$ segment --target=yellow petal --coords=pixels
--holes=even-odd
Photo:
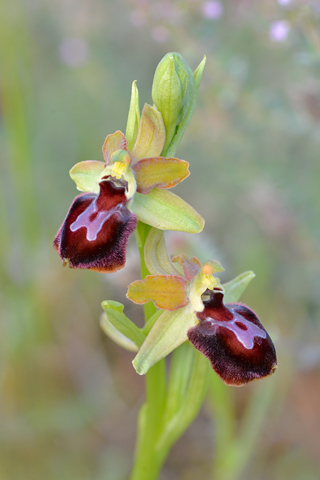
[[[153,301],[156,307],[172,311],[187,305],[188,301],[186,294],[186,282],[182,277],[171,275],[148,275],[145,279],[133,282],[129,286],[127,294],[128,298],[136,303],[141,304],[147,303],[149,301]]]

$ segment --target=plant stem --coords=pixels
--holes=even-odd
[[[162,415],[165,402],[165,391],[166,387],[165,380],[165,361],[161,360],[148,371],[146,375],[146,402],[142,407],[139,414],[138,429],[138,435],[134,466],[132,471],[131,480],[157,480],[162,465],[166,457],[167,453],[166,449],[157,450],[156,446],[161,427]]]
[[[161,360],[148,371],[146,375],[146,400],[139,413],[137,441],[135,455],[135,460],[131,476],[131,480],[153,480],[157,479],[163,462],[166,457],[167,451],[163,450],[160,451],[156,449],[157,440],[161,431],[163,414],[165,405],[166,389],[166,381],[165,360]],[[138,221],[136,232],[137,243],[140,256],[141,274],[142,279],[149,274],[144,258],[144,246],[150,227]],[[149,320],[156,310],[154,304],[150,302],[144,306],[145,323]]]
[[[145,263],[144,254],[144,248],[145,242],[151,227],[147,225],[142,222],[138,221],[137,227],[135,232],[138,249],[140,257],[140,267],[141,279],[143,279],[150,274]],[[145,324],[157,310],[152,302],[149,302],[144,305]]]

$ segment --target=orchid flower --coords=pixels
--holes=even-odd
[[[218,261],[206,261],[202,267],[197,257],[189,259],[184,255],[179,255],[170,259],[166,251],[162,232],[152,229],[149,234],[145,247],[145,261],[150,274],[143,279],[129,284],[127,297],[136,303],[143,304],[152,300],[157,308],[162,310],[141,346],[133,364],[139,374],[144,374],[154,364],[187,340],[210,360],[212,367],[224,382],[229,385],[240,386],[252,380],[264,377],[273,373],[276,367],[276,353],[271,339],[255,313],[244,304],[229,302],[224,303],[224,296],[232,296],[232,290],[237,290],[237,297],[254,275],[251,271],[229,284],[221,285],[219,279],[213,275],[224,270]],[[177,262],[182,268],[183,274],[172,264]]]
[[[105,272],[113,272],[123,267],[126,259],[126,249],[129,237],[135,229],[138,220],[162,230],[176,230],[194,233],[201,231],[204,225],[204,220],[190,205],[174,194],[166,191],[189,176],[188,162],[174,157],[168,158],[160,156],[166,140],[166,135],[161,113],[157,109],[146,104],[143,109],[134,145],[129,152],[127,139],[121,131],[107,136],[102,148],[104,161],[89,160],[78,163],[69,172],[79,191],[86,192],[75,198],[64,221],[59,230],[54,241],[54,246],[65,264],[72,268],[82,268]]]

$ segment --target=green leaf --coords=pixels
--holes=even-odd
[[[225,291],[224,299],[224,303],[231,303],[238,302],[242,294],[248,285],[255,276],[254,271],[247,271],[234,278],[234,279],[222,285]]]
[[[144,252],[144,256],[146,265],[150,273],[154,275],[160,274],[167,275],[179,275],[179,273],[174,267],[168,254],[165,242],[164,235],[163,231],[156,228],[151,228],[149,234],[145,243]]]
[[[137,216],[139,220],[156,228],[163,230],[168,230],[181,231],[189,233],[197,233],[201,232],[204,226],[204,220],[199,213],[194,210],[189,204],[176,195],[169,191],[154,188],[148,195],[136,193],[130,208]]]
[[[156,363],[174,350],[180,345],[187,340],[187,330],[196,324],[196,320],[192,313],[192,309],[190,303],[186,306],[176,311],[164,311],[159,317],[141,347],[138,353],[133,361],[133,365],[139,375],[143,375]]]
[[[165,413],[164,424],[168,423],[174,415],[176,415],[184,401],[189,380],[190,380],[190,373],[192,369],[194,361],[195,350],[193,346],[191,346],[189,342],[186,342],[181,345],[173,352],[171,360],[169,382],[168,381],[167,399]]]
[[[113,301],[102,301],[102,307],[106,313],[101,315],[100,323],[103,330],[113,341],[129,351],[137,351],[145,339],[144,335],[138,327],[127,317],[123,313],[124,306],[121,303]]]
[[[145,104],[143,108],[136,141],[133,147],[131,154],[133,160],[132,165],[141,159],[155,157],[159,156],[163,148],[165,140],[165,129],[161,113],[156,108],[149,105]]]
[[[85,192],[99,193],[99,184],[100,176],[106,166],[104,162],[93,160],[88,160],[77,163],[73,166],[69,172],[71,178],[76,184],[78,190]]]
[[[126,136],[129,152],[133,147],[137,137],[140,119],[139,96],[137,85],[135,80],[132,84],[130,105],[129,110],[127,123],[126,130]]]
[[[187,348],[193,350],[189,353],[193,358],[189,358],[185,357],[184,368],[189,368],[188,377],[181,382],[179,386],[181,390],[175,392],[176,400],[181,399],[179,405],[177,402],[175,410],[169,405],[171,416],[167,410],[165,413],[167,421],[161,436],[157,444],[157,448],[161,449],[166,448],[170,448],[184,432],[195,418],[199,411],[203,402],[207,390],[208,382],[208,375],[210,367],[208,360],[199,352],[194,349],[191,345],[186,345],[184,355],[189,355]],[[183,357],[180,358],[179,367],[183,368]],[[176,409],[176,414],[172,414]],[[168,396],[171,394],[169,389]]]

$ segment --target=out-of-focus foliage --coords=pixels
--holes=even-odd
[[[141,100],[151,102],[152,75],[158,62],[167,51],[179,51],[194,69],[205,53],[208,59],[200,90],[198,106],[177,155],[190,162],[191,176],[175,190],[206,218],[205,233],[195,236],[170,235],[171,250],[218,258],[226,268],[223,281],[249,268],[258,275],[246,293],[245,302],[254,308],[276,343],[280,365],[273,378],[239,390],[225,390],[214,377],[207,408],[177,445],[168,460],[162,478],[167,480],[196,478],[289,480],[318,478],[320,368],[319,277],[320,160],[320,11],[318,2],[312,0],[244,1],[149,1],[17,0],[0,3],[0,216],[0,310],[0,479],[118,480],[127,478],[133,451],[136,413],[142,400],[143,380],[131,368],[132,355],[108,341],[99,327],[100,303],[105,297],[123,301],[127,283],[138,278],[137,260],[133,252],[126,270],[111,277],[65,269],[50,244],[76,192],[67,172],[75,163],[87,159],[102,160],[101,146],[107,134],[125,128],[132,81],[137,78]],[[140,308],[127,304],[127,313],[140,322]],[[215,422],[207,421],[213,411]]]

